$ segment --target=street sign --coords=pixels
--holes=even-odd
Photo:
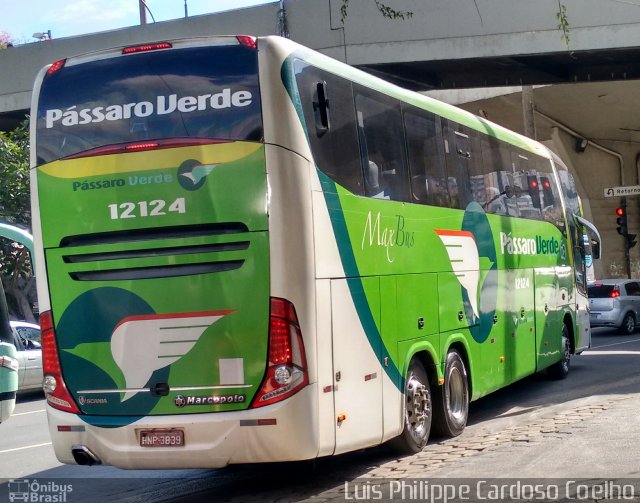
[[[633,196],[640,195],[640,184],[635,186],[626,186],[606,188],[604,190],[604,197],[612,197]]]

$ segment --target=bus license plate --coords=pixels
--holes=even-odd
[[[184,447],[184,430],[172,429],[170,430],[140,430],[140,447]]]

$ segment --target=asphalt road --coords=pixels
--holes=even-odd
[[[640,334],[621,336],[607,330],[596,330],[591,350],[572,359],[570,377],[561,381],[549,380],[543,372],[472,403],[468,427],[462,435],[454,439],[433,439],[421,454],[399,458],[383,447],[313,462],[234,466],[219,470],[129,471],[104,466],[90,467],[61,465],[55,458],[49,438],[42,394],[20,395],[14,417],[0,428],[0,478],[18,480],[58,481],[72,486],[64,501],[248,501],[343,501],[354,498],[348,485],[357,479],[378,480],[390,477],[405,479],[417,477],[435,480],[445,477],[509,477],[520,478],[543,477],[613,478],[640,477],[640,468],[632,445],[640,445],[640,429],[630,426],[637,423],[636,412],[640,407]],[[7,500],[9,486],[5,483],[0,489],[0,503]]]

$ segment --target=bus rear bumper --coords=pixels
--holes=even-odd
[[[256,409],[235,412],[147,416],[125,425],[121,417],[100,417],[101,426],[95,426],[84,421],[81,416],[64,412],[47,406],[49,428],[56,456],[61,463],[76,464],[72,450],[85,449],[95,457],[95,462],[127,469],[219,468],[229,464],[302,460],[315,458],[318,454],[317,430],[316,384],[306,387],[285,401]],[[146,429],[180,429],[184,431],[184,447],[140,447],[140,431]]]

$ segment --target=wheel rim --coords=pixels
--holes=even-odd
[[[412,437],[419,442],[428,434],[429,422],[431,407],[429,394],[425,385],[418,379],[416,375],[411,375],[407,383],[407,424]]]
[[[564,370],[568,372],[571,353],[570,355],[570,347],[569,340],[568,338],[563,336],[563,358],[562,363]]]
[[[451,416],[455,418],[457,422],[464,421],[466,417],[466,394],[465,377],[457,367],[453,367],[449,375],[448,382],[448,405]]]
[[[631,316],[627,316],[626,330],[628,333],[633,332],[633,331],[635,328],[635,321],[633,317]]]

